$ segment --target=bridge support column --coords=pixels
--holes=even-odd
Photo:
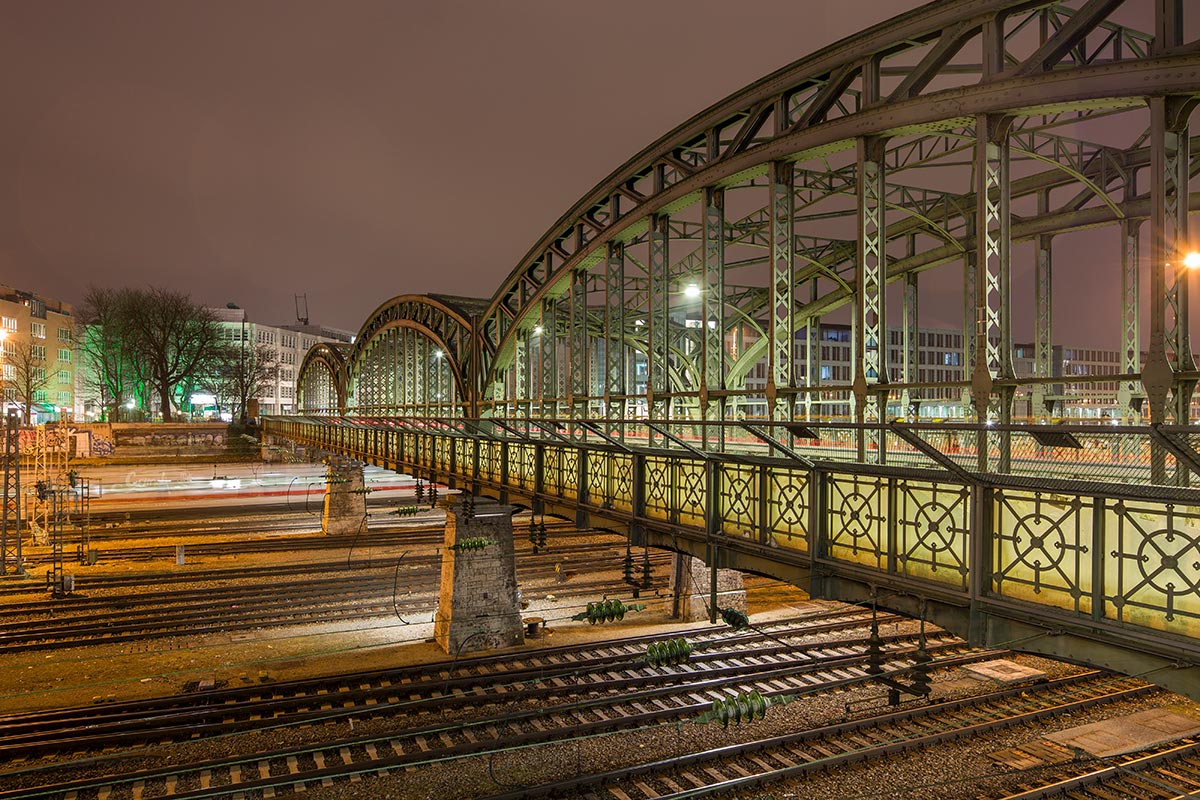
[[[434,634],[437,643],[450,655],[524,644],[524,638],[517,595],[512,515],[514,510],[511,506],[486,504],[475,507],[473,498],[468,497],[466,504],[461,499],[448,509],[442,558],[441,585]]]
[[[322,531],[327,535],[350,535],[365,529],[367,517],[364,478],[364,468],[361,463],[331,458],[327,460],[326,487],[322,520]]]
[[[746,614],[747,606],[742,572],[730,569],[711,569],[707,563],[701,559],[679,554],[675,561],[672,584],[674,588],[673,603],[673,616],[685,622],[703,621],[711,619],[715,576],[716,608],[733,608]]]

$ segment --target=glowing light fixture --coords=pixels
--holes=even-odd
[[[1200,267],[1200,252],[1191,251],[1185,257],[1183,263],[1186,268],[1194,270]]]
[[[686,297],[693,298],[699,297],[701,291],[698,285],[694,284],[688,284],[683,291]]]
[[[543,331],[543,327],[540,325],[538,325],[534,327],[533,332],[535,335],[540,335]]]

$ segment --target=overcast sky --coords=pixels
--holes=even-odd
[[[87,286],[162,286],[187,292],[204,305],[238,303],[258,322],[281,324],[295,320],[295,295],[304,294],[312,321],[356,331],[376,305],[400,293],[447,293],[489,297],[546,229],[601,179],[656,138],[723,97],[808,53],[921,4],[910,0],[462,0],[0,0],[0,282],[76,303]],[[1055,258],[1056,300],[1055,339],[1116,347],[1119,335],[1119,242],[1115,228],[1056,238]],[[952,277],[941,295],[921,300],[924,324],[948,324],[961,313],[961,292]],[[1032,335],[1032,297],[1017,303],[1018,338]],[[1148,15],[1151,0],[1131,0],[1119,13]],[[1064,324],[1077,308],[1090,308],[1073,329]]]
[[[239,303],[261,323],[293,321],[295,294],[306,294],[312,321],[355,330],[378,304],[395,294],[436,292],[489,296],[541,234],[593,185],[651,141],[722,97],[813,50],[920,4],[911,0],[609,0],[603,3],[551,0],[254,2],[0,0],[0,282],[76,303],[87,285],[167,286],[206,304]]]

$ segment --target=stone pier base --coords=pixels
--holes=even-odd
[[[524,644],[517,588],[511,506],[480,503],[471,511],[463,506],[461,495],[448,509],[442,558],[441,584],[434,634],[437,643],[449,654],[454,655]]]
[[[710,620],[711,590],[711,570],[702,559],[681,555],[676,558],[672,584],[676,588],[675,603],[679,618],[684,622],[705,621]],[[729,569],[718,569],[716,607],[721,608],[732,608],[748,614],[742,572]]]
[[[366,495],[364,491],[364,469],[362,463],[330,458],[327,463],[325,500],[322,521],[322,531],[327,535],[353,535],[366,530],[367,521],[366,510]]]

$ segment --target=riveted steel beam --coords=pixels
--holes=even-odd
[[[556,351],[557,347],[556,334],[557,327],[556,300],[548,297],[541,302],[541,323],[537,328],[540,360],[539,371],[540,393],[539,391],[541,417],[553,418],[557,416],[557,364]]]
[[[767,388],[767,401],[772,416],[777,419],[791,420],[793,399],[789,396],[779,399],[777,392],[779,388],[789,389],[793,387],[795,312],[793,293],[795,282],[794,255],[794,166],[788,162],[778,162],[773,165],[770,186],[772,267],[770,305],[770,370]]]
[[[587,273],[580,271],[572,274],[571,288],[569,299],[569,329],[568,336],[570,367],[570,408],[572,417],[579,418],[588,416],[588,397],[590,393],[587,323]]]
[[[1052,373],[1052,236],[1044,235],[1036,239],[1037,248],[1035,264],[1035,309],[1034,378],[1049,378]],[[1046,383],[1036,383],[1033,388],[1030,415],[1035,419],[1044,417],[1048,410],[1045,397]],[[1049,197],[1043,192],[1038,198],[1039,213],[1047,213]]]
[[[857,300],[854,331],[854,404],[857,421],[864,426],[857,430],[859,460],[877,462],[885,460],[883,448],[884,440],[872,426],[879,422],[886,409],[879,409],[877,395],[869,388],[886,381],[886,320],[884,287],[886,283],[886,231],[884,199],[886,194],[885,167],[883,157],[887,141],[873,137],[858,140],[858,216]]]
[[[1121,372],[1126,375],[1137,375],[1141,372],[1139,260],[1139,229],[1142,221],[1127,219],[1121,225],[1122,345],[1120,356]],[[1126,424],[1137,424],[1141,417],[1139,400],[1135,410],[1135,398],[1142,393],[1140,383],[1135,380],[1121,381],[1119,386],[1118,403]]]
[[[625,268],[625,249],[622,243],[610,243],[607,248],[605,280],[604,359],[605,372],[604,387],[606,418],[619,421],[625,417],[626,407],[623,396],[627,394],[626,369],[628,358],[625,341],[626,333]],[[615,429],[623,433],[623,427]]]

